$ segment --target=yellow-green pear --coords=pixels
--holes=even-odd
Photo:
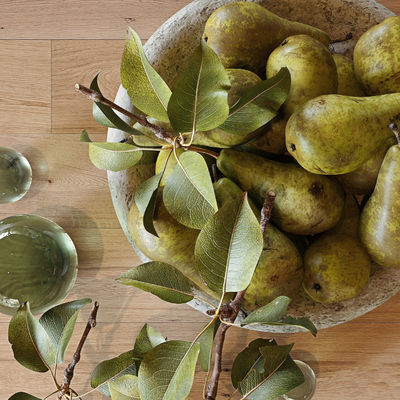
[[[394,93],[385,95],[366,97],[359,97],[339,95],[323,95],[308,101],[297,109],[288,120],[285,131],[286,137],[286,144],[288,151],[304,169],[316,174],[335,175],[347,173],[355,170],[368,161],[385,141],[394,134],[387,125],[396,120],[400,114],[400,93]]]
[[[239,1],[227,4],[219,8],[211,14],[206,23],[203,37],[219,57],[226,68],[242,68],[250,70],[264,78],[267,59],[271,52],[287,37],[299,34],[306,34],[315,38],[328,47],[330,40],[329,35],[323,31],[305,24],[289,21],[274,14],[262,6],[252,2]]]
[[[304,272],[302,259],[298,250],[291,240],[271,223],[267,223],[264,238],[264,247],[252,279],[247,289],[243,304],[244,308],[250,311],[266,305],[277,297],[282,295],[292,298],[295,296],[302,284]],[[214,183],[214,187],[218,204],[220,206],[243,193],[242,189],[229,179],[224,177]],[[261,214],[250,199],[250,204],[258,220],[260,220]]]
[[[245,151],[247,152],[256,154],[264,157],[273,159],[280,155],[284,154],[286,152],[285,135],[286,120],[279,112],[278,115],[265,125],[261,133],[254,139],[240,146],[236,147],[237,150]]]
[[[338,77],[338,85],[337,94],[349,96],[355,96],[362,97],[366,96],[366,94],[361,87],[355,75],[353,61],[349,58],[341,54],[333,54],[332,56],[336,66]]]
[[[374,189],[379,171],[384,157],[389,148],[397,143],[397,142],[394,136],[386,140],[372,157],[365,163],[354,171],[345,174],[337,175],[336,177],[346,193],[350,193],[355,195],[370,194]]]
[[[186,227],[175,220],[167,211],[162,200],[162,189],[158,193],[154,217],[154,227],[159,237],[154,236],[145,229],[143,222],[143,217],[135,203],[131,207],[128,217],[128,225],[132,237],[139,250],[153,261],[159,261],[167,263],[175,267],[200,288],[209,294],[219,299],[219,295],[207,288],[200,275],[197,269],[194,254],[194,250],[195,244],[199,231]]]
[[[373,192],[366,203],[361,213],[358,230],[360,240],[373,261],[383,266],[391,268],[400,268],[400,163],[400,145],[394,145],[387,151],[378,175],[377,181]]]
[[[235,182],[239,187],[248,192],[249,196],[258,206],[262,208],[266,193],[273,190],[276,194],[271,222],[283,231],[299,235],[310,235],[322,232],[334,226],[340,218],[344,202],[344,194],[342,188],[335,178],[331,177],[313,174],[305,170],[296,163],[285,163],[269,160],[257,155],[230,149],[223,149],[217,159],[217,167],[224,175]]]
[[[389,93],[400,92],[400,15],[387,18],[379,24],[372,27],[360,37],[355,46],[353,56],[355,73],[358,81],[365,92],[369,95],[377,95]]]
[[[304,255],[304,277],[303,286],[308,295],[317,302],[328,303],[340,302],[356,297],[366,285],[370,276],[371,260],[361,244],[357,236],[357,228],[359,216],[359,207],[354,195],[347,195],[341,218],[335,227],[322,234],[309,246]]]
[[[266,74],[267,78],[271,78],[277,74],[281,68],[287,67],[290,73],[291,79],[291,88],[288,97],[280,109],[287,120],[290,116],[299,106],[307,101],[320,95],[337,93],[338,85],[338,76],[334,60],[330,52],[321,42],[314,38],[305,34],[301,34],[287,37],[269,56],[266,66]]]

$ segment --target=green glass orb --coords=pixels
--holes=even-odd
[[[0,147],[0,203],[12,203],[22,198],[30,188],[32,180],[32,172],[31,167],[27,159],[19,152],[11,148],[5,147]]]
[[[17,215],[0,220],[0,312],[13,315],[22,303],[29,301],[31,310],[35,314],[39,314],[58,304],[68,295],[76,280],[78,262],[76,249],[70,237],[62,228],[47,218],[34,215]]]

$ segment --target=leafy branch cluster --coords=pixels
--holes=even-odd
[[[290,299],[283,296],[251,313],[239,323],[235,323],[245,293],[263,250],[263,234],[273,205],[274,193],[269,193],[262,211],[261,223],[254,213],[246,192],[218,207],[209,168],[203,154],[218,158],[217,150],[204,145],[197,138],[217,130],[236,136],[244,136],[259,129],[276,116],[290,89],[290,75],[285,67],[273,78],[261,82],[246,90],[233,106],[228,105],[229,78],[219,59],[203,39],[186,62],[173,91],[147,61],[138,35],[130,28],[121,61],[121,80],[137,112],[131,113],[104,98],[100,91],[96,75],[89,88],[77,84],[77,89],[93,100],[93,114],[98,124],[119,129],[127,133],[127,138],[119,143],[93,143],[86,131],[82,132],[81,141],[88,142],[90,159],[96,167],[118,172],[138,164],[146,151],[167,151],[177,164],[169,175],[163,170],[142,183],[135,194],[135,202],[143,218],[143,224],[148,233],[159,236],[154,224],[154,215],[158,194],[162,192],[162,199],[168,212],[181,224],[199,231],[195,248],[197,272],[218,303],[214,304],[194,294],[192,277],[186,275],[175,266],[161,261],[152,261],[138,266],[117,277],[118,282],[150,292],[165,301],[178,304],[187,303],[196,298],[208,304],[211,319],[192,342],[164,339],[163,335],[146,324],[138,335],[133,349],[98,365],[91,375],[91,386],[114,400],[186,400],[192,387],[197,361],[207,374],[204,399],[214,400],[217,394],[225,332],[231,325],[242,326],[261,324],[300,327],[316,335],[316,327],[306,318],[295,318],[286,315]],[[28,304],[21,307],[10,323],[10,339],[16,360],[33,371],[44,372],[55,366],[52,376],[58,397],[66,399],[83,398],[70,387],[71,374],[66,377],[63,385],[58,384],[55,375],[58,363],[63,362],[66,347],[70,340],[78,311],[89,300],[82,300],[58,306],[48,311],[37,322],[30,312]],[[289,355],[293,345],[278,345],[274,340],[256,339],[237,355],[232,368],[232,384],[242,399],[273,400],[302,383],[305,377]],[[9,400],[38,400],[37,397],[19,392]],[[135,122],[132,127],[118,115],[123,114]]]

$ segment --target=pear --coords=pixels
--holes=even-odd
[[[358,81],[365,92],[369,95],[377,95],[398,92],[400,92],[400,15],[387,18],[379,24],[372,27],[360,37],[355,46],[353,56],[355,73]]]
[[[319,237],[309,246],[304,255],[304,277],[303,286],[307,294],[317,302],[328,303],[340,302],[356,297],[366,285],[370,276],[371,260],[361,244],[357,236],[357,228],[359,216],[359,206],[354,196],[347,195],[341,218],[336,226]]]
[[[360,97],[337,95],[323,95],[309,101],[299,107],[289,119],[286,126],[286,145],[289,152],[304,169],[317,174],[332,175],[344,174],[355,170],[365,163],[393,133],[388,127],[389,123],[393,122],[400,112],[400,92],[391,94],[368,97]]]
[[[261,209],[266,193],[271,190],[277,193],[273,208],[271,222],[281,230],[298,235],[312,235],[326,230],[334,226],[340,218],[344,202],[344,193],[337,180],[331,177],[312,174],[305,170],[296,163],[282,163],[274,161],[252,154],[231,149],[223,149],[217,159],[217,167],[224,175],[232,180],[244,190],[248,192],[250,196]]]
[[[263,78],[265,74],[265,68],[268,57],[275,48],[287,37],[298,34],[306,34],[315,38],[328,47],[330,40],[329,35],[323,31],[305,24],[289,21],[276,15],[259,5],[251,2],[240,1],[227,4],[219,8],[211,14],[206,23],[203,37],[220,58],[225,68],[241,68],[251,70]]]
[[[220,296],[208,288],[203,281],[197,269],[194,254],[194,250],[195,244],[199,231],[194,229],[189,228],[179,223],[168,213],[162,200],[162,189],[158,192],[154,218],[154,225],[159,238],[146,231],[143,224],[143,217],[135,203],[131,207],[128,217],[128,225],[132,237],[139,250],[153,261],[158,261],[167,263],[175,267],[202,290],[214,297],[219,299]]]
[[[265,125],[261,133],[254,139],[240,146],[235,147],[236,150],[244,151],[273,159],[277,158],[276,156],[283,155],[286,151],[285,134],[286,120],[279,112],[278,115]]]
[[[354,69],[353,61],[347,57],[341,54],[333,54],[332,56],[336,66],[338,78],[338,85],[337,94],[349,96],[353,96],[362,97],[366,96],[366,94],[361,87],[357,80]]]
[[[397,143],[397,142],[394,136],[386,140],[372,157],[365,163],[354,171],[345,174],[337,175],[336,177],[346,193],[350,193],[355,195],[370,194],[374,189],[378,174],[384,157],[389,148]]]
[[[302,284],[304,272],[302,258],[296,246],[279,230],[269,222],[266,227],[264,238],[264,247],[257,265],[252,279],[247,289],[243,304],[244,308],[250,311],[254,310],[267,304],[277,297],[282,295],[292,298],[295,296]],[[215,191],[218,205],[221,206],[230,200],[242,194],[243,190],[233,182],[224,176],[214,184]],[[257,218],[260,220],[261,214],[252,201],[249,202]]]
[[[310,36],[303,34],[288,37],[270,54],[266,66],[266,73],[267,79],[276,75],[282,67],[287,67],[290,73],[291,79],[291,88],[288,97],[280,109],[287,120],[299,106],[307,101],[320,95],[337,93],[338,85],[338,76],[335,62],[329,50],[319,41]]]
[[[373,261],[383,266],[391,268],[400,268],[400,221],[399,217],[400,209],[400,147],[398,144],[391,147],[386,154],[380,169],[375,187],[373,192],[366,203],[361,213],[358,230],[360,239],[363,245]]]

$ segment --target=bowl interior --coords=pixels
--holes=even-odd
[[[368,29],[395,14],[374,0],[256,0],[254,1],[276,14],[290,20],[306,23],[326,31],[333,40],[352,32],[353,36],[351,40],[333,45],[332,52],[352,56],[354,46],[359,37]],[[144,46],[148,60],[172,88],[183,62],[196,46],[202,35],[206,20],[213,11],[223,5],[235,1],[229,0],[195,0],[172,17],[156,31]],[[353,319],[375,308],[390,298],[400,290],[400,270],[389,269],[373,264],[370,280],[360,295],[353,299],[343,302],[327,305],[314,302],[302,289],[296,297],[292,299],[288,312],[294,317],[308,316],[319,329],[330,327]],[[154,155],[148,154],[139,165],[118,173],[108,172],[109,184],[114,206],[123,230],[135,251],[143,262],[150,261],[137,248],[129,232],[128,223],[128,215],[137,187],[145,180],[154,174]],[[121,86],[116,97],[116,103],[129,110],[133,108],[126,92]],[[290,327],[251,326],[251,329],[272,332],[297,332],[298,328]],[[115,129],[109,129],[107,141],[120,141],[127,134]],[[193,300],[190,305],[203,313],[208,309],[207,305],[197,300]],[[244,317],[240,314],[239,319]]]

